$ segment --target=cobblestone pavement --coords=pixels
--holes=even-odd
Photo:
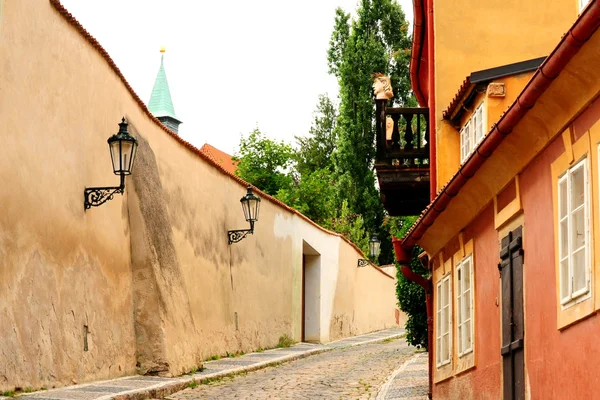
[[[426,400],[428,391],[428,354],[424,352],[417,354],[402,365],[402,366],[392,373],[379,392],[376,400]]]
[[[136,400],[156,398],[162,398],[191,386],[195,386],[203,382],[216,380],[224,377],[265,368],[269,366],[316,355],[325,352],[333,351],[382,342],[398,338],[404,333],[404,329],[398,327],[347,338],[326,344],[299,343],[287,348],[279,348],[232,358],[224,358],[203,363],[203,370],[177,377],[169,378],[153,376],[132,376],[103,381],[92,382],[20,395],[18,400]],[[7,397],[0,396],[0,400],[13,400]],[[217,396],[225,400],[227,397]]]
[[[348,348],[341,348],[307,358],[253,372],[198,385],[195,389],[185,389],[166,398],[172,400],[224,399],[375,399],[381,386],[387,381],[391,374],[408,360],[414,358],[415,349],[408,346],[402,338],[386,342],[369,344]]]

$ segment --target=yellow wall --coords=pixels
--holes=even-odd
[[[532,109],[528,112],[471,179],[462,188],[459,196],[450,202],[445,211],[441,214],[418,242],[428,253],[435,254],[453,237],[462,229],[512,181],[551,140],[561,133],[576,116],[583,112],[600,91],[600,73],[590,65],[599,56],[600,34],[596,33],[583,46],[540,98]]]
[[[153,371],[173,376],[193,369],[211,355],[274,346],[283,333],[301,339],[303,240],[311,244],[321,257],[319,312],[320,341],[395,325],[394,279],[370,267],[357,271],[356,260],[363,256],[341,237],[327,232],[264,196],[255,234],[232,246],[227,244],[227,230],[246,228],[239,201],[245,192],[245,185],[222,172],[164,131],[140,106],[104,57],[46,1],[25,0],[3,3],[0,31],[0,53],[5,61],[0,76],[0,120],[1,124],[0,177],[4,189],[0,195],[0,391],[21,387],[49,387]],[[118,185],[118,178],[112,172],[106,139],[116,131],[122,115],[130,121],[130,131],[140,142],[133,176],[126,179],[126,193],[97,208],[83,212],[83,187]],[[336,315],[348,316],[353,307],[356,311],[346,330],[331,323]],[[83,349],[84,324],[88,327],[89,352]]]
[[[472,72],[536,58],[548,55],[575,20],[578,10],[577,1],[515,0],[493,0],[485,1],[463,0],[436,0],[434,16],[435,44],[435,97],[436,143],[438,151],[437,166],[438,175],[437,184],[438,189],[447,184],[447,177],[451,177],[458,168],[457,157],[450,155],[451,150],[461,152],[446,135],[446,123],[442,123],[442,113],[448,106],[466,77]]]
[[[440,124],[438,133],[441,144],[438,148],[437,152],[438,174],[438,190],[442,188],[454,175],[458,169],[461,163],[460,158],[460,130],[472,116],[473,112],[464,112],[460,119],[460,127],[454,127],[449,120],[443,119]],[[469,108],[473,111],[484,101],[484,113],[486,120],[483,131],[487,134],[490,130],[492,125],[498,121],[502,115],[515,100],[532,76],[533,72],[528,72],[496,79],[492,83],[504,84],[505,97],[494,97],[488,96],[486,91],[477,94],[472,104]]]

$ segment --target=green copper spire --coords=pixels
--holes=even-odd
[[[161,64],[155,81],[150,100],[148,104],[148,108],[152,114],[156,117],[166,126],[177,133],[178,129],[178,125],[182,122],[177,119],[172,101],[164,66],[164,55],[165,49],[161,48]]]

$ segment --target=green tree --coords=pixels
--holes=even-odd
[[[251,183],[266,193],[272,195],[276,195],[280,190],[289,188],[292,184],[292,177],[290,172],[293,162],[292,156],[294,151],[291,146],[283,141],[277,142],[263,135],[258,128],[257,128],[246,137],[242,136],[240,140],[239,152],[233,159],[239,161],[236,171],[236,174],[243,179]]]
[[[327,168],[323,168],[301,174],[289,188],[280,190],[276,197],[291,207],[297,210],[318,224],[323,226],[327,226],[331,218],[335,216],[336,210],[332,200],[335,194],[335,189],[331,181],[332,178],[331,173]]]
[[[361,215],[352,212],[348,206],[348,202],[344,200],[340,209],[336,216],[332,217],[329,222],[325,227],[333,231],[340,233],[355,244],[362,250],[364,254],[368,254],[368,245],[369,237],[364,225],[364,221]]]
[[[343,200],[347,201],[350,211],[363,217],[365,228],[368,232],[377,232],[382,241],[382,252],[379,262],[391,262],[393,258],[389,233],[382,225],[385,214],[375,182],[373,163],[375,153],[374,130],[374,104],[372,94],[372,74],[379,72],[389,75],[394,86],[395,97],[391,101],[396,104],[409,104],[411,99],[408,69],[411,43],[404,14],[399,4],[394,0],[361,0],[357,12],[357,18],[351,21],[350,16],[341,9],[336,10],[336,15],[328,53],[329,72],[337,77],[339,84],[340,106],[336,129],[337,135],[336,148],[333,154],[337,188],[336,203],[339,208]]]
[[[337,137],[336,132],[336,122],[338,115],[336,106],[326,94],[319,96],[317,107],[314,116],[314,120],[307,136],[303,137],[295,137],[298,146],[297,169],[301,175],[309,175],[318,170],[326,169],[333,173],[334,166],[331,159],[331,155],[335,149]]]

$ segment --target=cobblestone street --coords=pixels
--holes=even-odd
[[[380,395],[379,398],[403,398],[420,399],[427,389],[423,387],[423,380],[426,384],[426,371],[408,371],[408,381],[418,379],[419,386],[399,382],[403,377],[399,370],[410,369],[405,366],[407,360],[415,358],[415,349],[408,346],[402,338],[382,343],[368,344],[349,348],[337,349],[314,356],[253,372],[198,385],[195,389],[187,389],[169,396],[171,400],[268,398],[277,399],[376,399],[382,386],[389,390],[388,395]],[[419,393],[420,397],[389,397],[393,392],[398,393],[398,386],[405,386],[411,396]],[[409,390],[417,388],[417,392]]]

